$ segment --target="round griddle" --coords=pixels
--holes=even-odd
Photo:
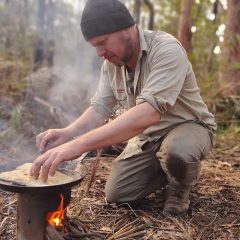
[[[69,188],[71,188],[79,184],[83,179],[86,174],[86,170],[82,165],[81,167],[78,171],[66,169],[58,169],[58,171],[63,173],[73,178],[73,181],[67,183],[55,185],[39,186],[28,186],[15,183],[6,181],[0,180],[0,188],[6,191],[8,191],[16,193],[30,193],[28,194],[34,193],[53,192],[60,192]]]

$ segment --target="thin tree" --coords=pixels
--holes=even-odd
[[[141,0],[135,0],[134,9],[134,16],[136,24],[139,24],[140,20],[141,6]]]
[[[194,0],[183,0],[182,3],[181,8],[181,12],[179,24],[178,29],[178,38],[181,43],[188,53],[191,52],[192,48],[191,40],[192,38],[192,34],[191,30],[192,24],[192,17],[191,15],[192,11],[192,7],[194,3]]]
[[[155,13],[154,6],[152,2],[148,0],[144,0],[144,2],[148,8],[149,10],[149,20],[148,29],[152,30],[153,28],[154,30],[154,19]]]
[[[222,58],[220,71],[219,78],[220,84],[222,87],[220,94],[223,97],[228,97],[236,94],[240,92],[240,0],[228,0],[228,6],[225,24],[224,42],[223,42],[221,58]]]

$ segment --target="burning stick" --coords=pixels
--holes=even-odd
[[[52,227],[56,227],[60,226],[61,227],[63,226],[62,222],[64,218],[66,210],[66,207],[64,210],[64,198],[62,194],[60,194],[61,200],[58,210],[54,212],[50,212],[47,214],[47,218],[49,223]]]
[[[49,225],[47,225],[46,228],[46,240],[57,240],[55,239],[60,240],[64,240],[64,238],[60,232],[59,232],[53,227]]]

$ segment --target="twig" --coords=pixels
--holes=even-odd
[[[2,221],[0,225],[0,231],[1,233],[1,228],[2,228],[7,219],[14,219],[10,217],[5,217]]]
[[[121,232],[122,229],[125,229],[129,227],[130,225],[130,227],[135,224],[138,220],[139,219],[135,219],[135,220],[127,224],[122,228],[121,228],[116,232],[114,233],[117,234],[120,232]]]
[[[116,238],[122,236],[120,237],[124,237],[127,232],[128,235],[130,231],[130,234],[133,229],[132,227],[134,227],[135,223],[140,219],[135,219],[134,221],[127,224],[123,227],[121,228],[111,236],[107,239],[110,240],[112,240]],[[143,224],[146,226],[148,225]],[[140,227],[143,225],[139,226]],[[138,229],[137,231],[139,231]],[[136,231],[136,228],[135,229]]]
[[[16,203],[17,201],[17,199],[14,200],[9,203],[3,206],[5,207],[1,208],[3,209],[12,205]]]
[[[88,228],[83,224],[82,223],[80,220],[76,219],[72,219],[72,224],[73,224],[78,227],[80,224],[81,226],[81,228],[85,231],[83,232],[88,232]]]
[[[99,238],[100,239],[105,239],[105,236],[102,234],[95,232],[88,232],[90,233],[85,233],[73,234],[69,234],[66,236],[64,236],[64,239],[70,239],[68,240],[72,239],[79,240],[77,239],[82,240],[83,237],[89,237],[94,236]]]
[[[129,235],[125,237],[121,237],[117,239],[119,240],[129,240],[131,238],[140,236],[145,234],[146,232],[146,230],[142,230],[144,231],[137,232]]]
[[[130,208],[131,212],[136,216],[134,217],[138,217],[135,212],[132,208],[129,203],[126,202],[126,203],[119,204],[118,207],[120,207],[126,205]]]
[[[230,228],[240,226],[240,223],[236,223],[237,221],[238,220],[234,220],[232,223],[228,224],[224,224],[219,226],[225,228]]]
[[[96,219],[95,218],[90,220],[82,219],[80,217],[76,216],[72,215],[74,216],[72,216],[74,220],[75,218],[75,220],[80,222],[83,223],[95,223]]]
[[[117,234],[116,233],[115,238],[121,239],[119,238],[128,237],[129,239],[129,236],[138,232],[144,230],[148,227],[146,224],[143,224],[137,227],[134,227],[131,229],[127,231],[123,232],[119,234]]]
[[[196,240],[200,240],[205,230],[210,226],[211,226],[216,219],[218,215],[217,213],[214,218],[208,225],[203,228],[203,229],[200,233]]]
[[[100,160],[101,151],[99,150],[98,149],[96,158],[95,163],[95,165],[94,163],[91,175],[90,180],[87,187],[86,194],[88,193],[90,189],[92,184],[95,180],[95,178],[97,170]]]

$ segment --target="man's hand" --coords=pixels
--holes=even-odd
[[[41,177],[43,181],[47,181],[48,175],[53,176],[55,173],[56,168],[62,163],[65,161],[75,159],[81,155],[80,150],[79,152],[80,149],[76,144],[74,140],[67,143],[66,143],[54,148],[47,151],[36,159],[33,163],[33,165],[30,171],[30,174],[36,179],[39,177]]]
[[[50,129],[36,136],[36,144],[40,152],[43,153],[50,149],[51,149],[60,145],[70,140],[71,139],[71,135],[69,131],[65,128],[61,129]]]
[[[41,169],[41,176],[43,180],[47,180],[48,174],[53,175],[57,167],[64,161],[75,159],[80,156],[85,152],[92,150],[98,149],[125,141],[141,133],[149,127],[159,122],[160,118],[160,113],[155,110],[147,101],[130,109],[117,118],[102,126],[86,133],[71,141],[49,150],[35,160],[30,173],[36,178],[38,178]],[[61,137],[60,130],[58,130],[56,136],[53,131],[40,136],[38,146],[44,149],[47,149],[53,146],[57,143],[62,143],[60,139],[66,139]],[[51,138],[54,143],[50,143],[50,147],[45,146]]]

